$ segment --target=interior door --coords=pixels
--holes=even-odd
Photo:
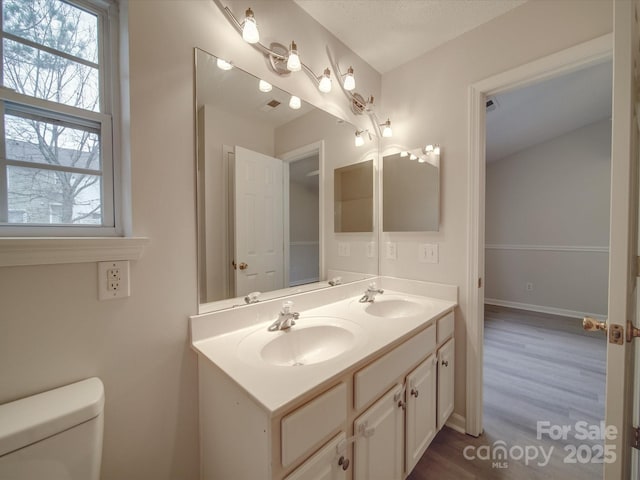
[[[284,288],[284,271],[283,184],[283,164],[281,160],[237,146],[235,150],[234,199],[235,212],[234,219],[234,268],[235,296],[243,296],[254,291],[264,292]]]
[[[627,321],[635,321],[635,296],[637,265],[638,182],[637,172],[638,150],[638,124],[634,116],[637,83],[634,61],[638,56],[637,31],[638,0],[614,1],[613,98],[612,124],[611,193],[611,208],[608,313],[608,328],[605,417],[606,425],[617,428],[617,434],[605,439],[606,448],[614,450],[617,461],[604,463],[604,476],[605,480],[620,480],[629,478],[632,458],[631,451],[631,435],[633,396],[634,345],[622,335],[619,342],[615,341],[620,332],[629,333]]]

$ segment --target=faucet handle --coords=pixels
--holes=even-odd
[[[284,301],[282,304],[282,313],[285,314],[290,314],[292,310],[293,304],[293,302],[291,301]]]
[[[369,290],[375,291],[376,289],[377,291],[377,286],[376,282],[371,282],[369,285]]]

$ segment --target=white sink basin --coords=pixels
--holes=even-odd
[[[242,359],[251,363],[276,366],[301,366],[312,365],[327,361],[337,357],[348,351],[363,341],[364,333],[360,326],[347,320],[334,317],[302,317],[288,330],[269,332],[265,326],[251,333],[240,342],[238,348],[238,354]]]
[[[362,303],[355,299],[351,304],[351,309],[359,312],[363,312],[369,315],[382,318],[395,319],[414,317],[427,314],[431,305],[428,299],[408,295],[392,293],[384,293],[376,296],[373,302],[369,303],[366,302]]]

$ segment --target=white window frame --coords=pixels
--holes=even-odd
[[[122,156],[120,140],[121,113],[120,102],[119,53],[119,19],[118,4],[113,0],[63,0],[68,3],[96,15],[98,20],[98,70],[100,89],[100,112],[95,112],[23,95],[6,88],[0,88],[0,135],[4,130],[4,105],[9,102],[14,110],[20,108],[37,110],[44,118],[63,120],[80,125],[91,126],[100,130],[103,225],[28,225],[4,224],[0,225],[0,237],[119,237],[125,234],[123,207],[123,193]],[[5,142],[1,142],[0,151],[0,182],[6,186],[7,163],[4,147]],[[0,197],[0,211],[8,212],[6,202],[8,197],[5,191]],[[6,36],[0,27],[0,35],[2,39]],[[2,47],[2,41],[0,41],[0,54]]]

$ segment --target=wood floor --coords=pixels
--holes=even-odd
[[[604,402],[606,355],[606,340],[604,334],[584,332],[578,319],[491,306],[485,307],[484,378],[484,434],[477,438],[458,433],[446,427],[438,434],[408,479],[466,480],[477,479],[588,480],[602,479],[602,465],[588,461],[589,457],[602,457],[601,441],[576,439],[576,423],[583,421],[590,426],[599,425],[604,417]],[[493,442],[500,442],[517,457],[527,446],[531,457],[536,453],[539,458],[528,461],[508,457],[499,467],[491,460],[465,458],[464,452],[482,457],[486,451],[496,452]],[[570,425],[566,440],[551,440],[548,435],[536,439],[537,421],[548,421],[552,425]],[[573,450],[579,450],[575,463],[564,463]],[[541,447],[550,459],[546,466],[542,455]]]

